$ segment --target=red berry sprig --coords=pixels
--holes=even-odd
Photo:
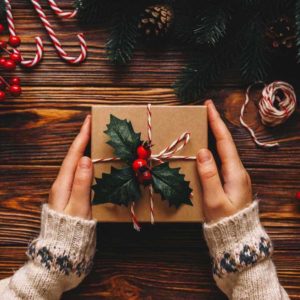
[[[8,92],[13,96],[19,96],[22,92],[22,90],[20,84],[21,82],[19,77],[12,77],[9,82],[9,84],[1,75],[0,78],[0,100],[4,100],[6,96],[6,92]]]
[[[0,40],[0,52],[2,49],[2,54],[0,57],[0,67],[8,71],[15,70],[16,66],[20,63],[22,59],[21,55],[17,52],[13,52],[7,49],[8,43],[12,47],[18,47],[21,43],[20,37],[10,35],[8,41]],[[4,100],[6,96],[6,92],[8,92],[14,96],[18,96],[22,93],[21,85],[20,87],[21,82],[19,77],[12,77],[8,82],[0,75],[0,100]],[[4,32],[4,28],[3,24],[0,24],[0,33]],[[6,54],[9,57],[5,57]]]
[[[137,159],[135,159],[132,165],[132,167],[136,175],[139,182],[140,183],[146,185],[150,184],[152,181],[152,177],[151,170],[149,164],[149,159],[151,156],[151,146],[148,142],[144,142],[144,143],[137,147]]]

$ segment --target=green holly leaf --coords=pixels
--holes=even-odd
[[[189,182],[184,180],[184,175],[179,173],[180,168],[170,168],[169,164],[170,163],[166,162],[155,166],[152,168],[153,186],[154,191],[161,194],[163,200],[168,200],[170,206],[174,205],[177,208],[182,204],[192,205],[190,198],[192,190],[189,186]]]
[[[141,144],[141,134],[134,131],[131,122],[126,120],[122,120],[114,116],[115,115],[110,115],[110,122],[107,126],[107,130],[103,132],[111,138],[107,143],[114,148],[116,156],[130,165],[136,157],[136,151],[137,147]]]
[[[115,204],[128,206],[129,201],[137,201],[141,196],[139,185],[135,177],[134,172],[131,167],[126,167],[122,169],[111,167],[111,174],[103,173],[101,178],[96,178],[96,184],[91,187],[95,192],[93,200],[93,204],[113,203]]]

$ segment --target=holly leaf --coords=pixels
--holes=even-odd
[[[177,209],[181,204],[193,205],[190,199],[191,194],[192,190],[189,186],[189,182],[184,180],[184,175],[179,173],[180,168],[170,168],[169,164],[170,163],[166,162],[155,166],[152,168],[153,186],[154,191],[161,194],[163,200],[168,200],[170,206],[174,205]]]
[[[95,192],[93,200],[93,204],[113,203],[115,204],[128,206],[128,202],[137,200],[141,198],[141,194],[138,182],[136,180],[135,175],[131,167],[126,167],[122,169],[111,167],[111,174],[103,173],[101,178],[96,178],[96,184],[91,187]]]
[[[134,131],[131,122],[126,120],[122,120],[118,118],[113,115],[110,115],[110,122],[107,126],[107,130],[103,132],[111,138],[107,143],[114,148],[115,154],[118,157],[122,160],[131,165],[136,157],[136,151],[137,147],[141,144],[141,134]]]

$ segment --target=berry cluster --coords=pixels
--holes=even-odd
[[[144,143],[137,147],[137,157],[134,161],[132,165],[133,170],[134,170],[136,175],[139,182],[140,183],[146,185],[150,184],[152,181],[152,177],[151,170],[149,164],[149,159],[151,155],[151,146],[148,142],[144,142]]]
[[[5,70],[10,71],[14,70],[21,61],[22,60],[21,55],[17,52],[12,52],[7,49],[8,43],[12,47],[17,47],[20,45],[21,41],[20,37],[16,36],[10,35],[8,41],[0,40],[0,49],[2,52],[0,58],[0,66]],[[19,77],[12,77],[8,82],[0,75],[0,100],[4,100],[6,96],[6,92],[9,92],[11,95],[16,96],[20,95],[22,91],[21,89]],[[0,33],[4,32],[4,26],[0,23]]]

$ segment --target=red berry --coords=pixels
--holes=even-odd
[[[140,184],[148,185],[149,184],[152,182],[152,175],[150,171],[148,170],[145,171],[141,173],[138,173],[137,177]]]
[[[5,92],[1,91],[0,92],[0,100],[4,100],[6,95]]]
[[[12,77],[9,82],[11,85],[20,85],[21,81],[19,77]]]
[[[10,35],[9,40],[9,44],[13,47],[18,47],[20,45],[21,41],[20,37],[18,36],[14,36]]]
[[[300,200],[300,191],[298,191],[295,196],[296,199],[299,200]]]
[[[6,48],[7,46],[7,42],[6,41],[0,40],[0,47],[2,48]]]
[[[11,85],[9,89],[10,93],[15,96],[19,96],[21,94],[22,90],[20,86],[18,85]]]
[[[148,150],[145,146],[141,145],[139,146],[138,146],[137,150],[137,154],[139,158],[145,159],[149,159],[150,155],[151,157],[151,152],[150,147]]]
[[[144,182],[148,182],[152,180],[152,175],[150,171],[148,170],[142,173],[142,178]]]
[[[9,59],[8,58],[4,64],[4,68],[7,70],[14,70],[16,68],[16,64],[13,60]]]
[[[4,28],[3,24],[0,23],[0,33],[4,33],[2,32],[5,30],[5,26]]]
[[[140,171],[140,169],[147,166],[147,164],[146,160],[142,159],[138,158],[140,159],[137,159],[133,162],[132,167],[135,172]]]
[[[10,55],[10,59],[16,62],[16,63],[20,63],[22,59],[21,60],[21,55],[18,53],[11,53]]]
[[[0,65],[3,66],[5,65],[6,59],[2,57],[1,59],[0,57]]]

